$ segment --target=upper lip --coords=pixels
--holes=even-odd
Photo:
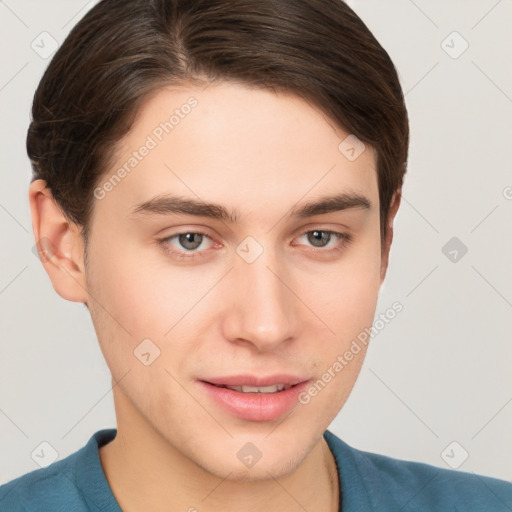
[[[204,382],[210,383],[219,386],[225,385],[226,386],[239,386],[244,385],[258,387],[272,386],[273,385],[282,384],[290,386],[309,380],[308,378],[287,374],[277,374],[275,375],[264,376],[246,375],[238,375],[221,377],[200,379]]]

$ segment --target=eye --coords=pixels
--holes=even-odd
[[[158,240],[158,243],[169,253],[178,258],[187,258],[191,257],[202,256],[201,253],[206,251],[204,244],[205,239],[212,240],[206,233],[202,232],[191,231],[189,232],[177,233],[168,237]]]
[[[308,243],[317,249],[323,249],[327,247],[332,247],[320,252],[329,252],[343,249],[345,245],[352,241],[352,236],[346,233],[342,233],[326,230],[312,230],[304,233],[298,238],[306,237]],[[329,245],[330,242],[335,242]]]

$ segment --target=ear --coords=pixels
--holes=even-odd
[[[65,299],[75,302],[87,303],[88,295],[86,287],[84,257],[84,246],[79,227],[73,223],[69,222],[55,201],[44,180],[38,179],[31,182],[29,189],[29,199],[33,231],[39,256],[56,292]]]
[[[400,205],[402,192],[401,187],[395,191],[391,200],[387,223],[387,232],[385,240],[383,242],[381,250],[381,272],[380,279],[381,285],[384,280],[388,266],[390,249],[393,238],[393,221]]]

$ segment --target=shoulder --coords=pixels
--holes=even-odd
[[[80,482],[84,477],[83,472],[89,458],[98,448],[98,440],[107,434],[111,435],[111,430],[98,431],[92,436],[87,444],[75,452],[45,468],[37,469],[12,480],[0,486],[0,511],[17,512],[30,512],[66,510],[80,512],[90,510],[81,489]]]
[[[357,488],[362,493],[366,493],[366,500],[383,511],[383,504],[406,512],[431,510],[442,511],[462,511],[469,510],[473,512],[508,511],[512,510],[512,484],[506,481],[466,472],[441,468],[424,463],[402,460],[353,448],[327,430],[324,435],[337,461],[343,491],[343,481],[351,483],[351,489]]]
[[[54,506],[58,503],[64,505],[74,505],[81,502],[81,497],[77,494],[77,490],[74,484],[76,460],[79,455],[80,450],[63,459],[56,462],[45,468],[38,469],[14,479],[0,487],[0,510],[6,510],[10,512],[44,510],[44,504]]]

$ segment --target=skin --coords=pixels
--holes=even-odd
[[[115,440],[100,449],[101,463],[114,494],[124,512],[183,510],[304,510],[313,511],[338,510],[339,492],[334,458],[321,436],[348,398],[363,363],[364,349],[307,405],[298,404],[288,416],[271,421],[250,421],[234,417],[210,399],[199,387],[196,379],[239,374],[269,375],[284,372],[318,380],[361,332],[372,324],[380,286],[385,276],[393,231],[392,223],[400,202],[400,190],[395,194],[390,211],[388,236],[381,247],[376,154],[369,145],[355,161],[349,161],[337,148],[348,134],[315,108],[298,97],[221,81],[203,89],[186,87],[160,90],[145,102],[131,130],[118,147],[115,164],[104,174],[107,180],[172,112],[193,95],[199,103],[134,169],[102,199],[95,199],[88,249],[88,264],[84,265],[84,248],[78,227],[64,217],[42,180],[32,182],[29,194],[35,239],[45,241],[52,253],[42,261],[57,293],[67,300],[87,303],[102,351],[111,371],[118,432]],[[134,206],[164,192],[217,203],[240,214],[238,223],[188,215],[131,215]],[[286,217],[294,206],[335,192],[359,193],[372,203],[369,209],[353,208],[302,219]],[[198,249],[190,250],[175,237],[165,246],[172,251],[196,255],[180,260],[156,240],[197,230],[209,233]],[[263,254],[249,264],[235,252],[238,245],[250,235],[263,247]],[[149,367],[134,356],[134,349],[147,337],[162,351]],[[263,457],[251,468],[244,467],[236,453],[249,441],[261,451]],[[354,238],[348,244],[333,237],[316,246],[307,233],[315,229],[348,233]]]

